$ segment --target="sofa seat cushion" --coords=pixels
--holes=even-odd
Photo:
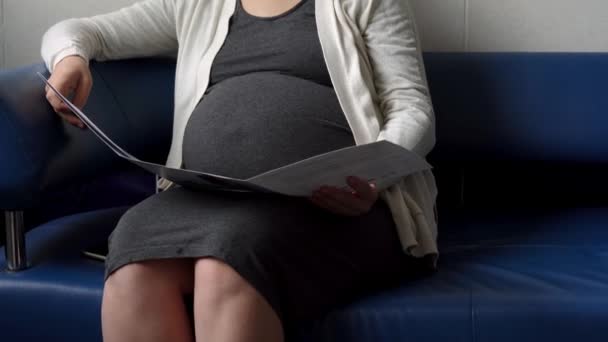
[[[429,277],[405,281],[397,287],[373,293],[345,306],[337,308],[322,319],[302,326],[300,334],[291,340],[304,342],[343,341],[492,341],[535,340],[568,341],[585,336],[586,341],[605,341],[608,331],[608,244],[608,207],[543,211],[465,211],[444,212],[440,218],[440,239],[441,257],[438,272]],[[32,268],[20,273],[0,273],[0,304],[2,312],[0,327],[7,341],[45,336],[45,341],[100,341],[99,311],[103,284],[103,263],[80,257],[80,249],[106,238],[127,208],[122,207],[68,216],[48,223],[29,232],[27,240]]]
[[[44,337],[43,341],[101,341],[101,326],[99,320],[104,271],[104,267],[102,262],[82,257],[81,251],[99,241],[105,240],[116,224],[121,216],[129,206],[82,213],[64,217],[39,226],[27,234],[26,243],[30,268],[16,273],[4,272],[6,268],[4,250],[0,250],[0,326],[0,341],[32,341]]]
[[[550,210],[466,211],[443,212],[440,218],[440,252],[439,271],[433,276],[404,283],[398,288],[369,296],[333,312],[317,324],[306,341],[506,341],[571,341],[584,337],[586,341],[606,341],[608,337],[608,214],[608,208],[583,208],[579,209]]]

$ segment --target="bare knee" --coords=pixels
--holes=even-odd
[[[250,294],[253,289],[246,280],[239,275],[231,266],[217,259],[209,258],[203,258],[196,261],[195,269],[195,285],[201,297],[214,300],[224,300],[239,295],[245,295]]]
[[[183,288],[189,277],[193,279],[193,271],[192,264],[167,261],[162,262],[154,261],[128,264],[118,269],[109,276],[104,285],[101,312],[104,341],[191,341],[191,330],[183,300]]]
[[[273,309],[249,282],[239,274],[230,266],[220,260],[209,258],[198,259],[195,268],[195,292],[194,309],[197,334],[201,333],[201,340],[207,340],[220,341],[225,340],[238,341],[283,341],[283,332],[280,319]]]

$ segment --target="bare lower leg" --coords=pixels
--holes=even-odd
[[[173,260],[143,262],[124,266],[109,277],[105,284],[102,305],[102,326],[104,342],[139,341],[153,342],[158,341],[189,342],[194,340],[190,321],[183,300],[183,295],[186,289],[188,278],[193,285],[193,262]]]
[[[284,338],[280,320],[268,302],[245,280],[229,266],[215,259],[205,258],[198,261],[195,268],[194,310],[195,318],[196,342],[282,342]]]

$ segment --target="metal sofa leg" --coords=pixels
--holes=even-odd
[[[25,230],[22,211],[5,211],[6,233],[6,249],[5,247],[7,266],[7,270],[13,272],[21,271],[27,268],[27,263],[25,245]]]

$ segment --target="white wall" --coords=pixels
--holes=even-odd
[[[421,34],[424,51],[608,51],[608,0],[412,0]],[[0,0],[0,67],[10,68],[26,64],[40,62],[39,52],[41,36],[50,25],[64,18],[97,14],[123,7],[138,0]]]
[[[4,65],[4,59],[5,61],[4,54],[5,49],[4,47],[5,43],[4,34],[4,11],[3,7],[4,5],[3,0],[0,0],[0,68],[1,70]]]
[[[138,0],[0,0],[0,23],[4,22],[0,27],[0,55],[4,54],[4,61],[0,56],[0,68],[11,68],[28,64],[41,62],[40,51],[41,38],[45,31],[55,23],[63,19],[92,15],[112,11],[136,2]]]
[[[608,51],[608,0],[429,0],[412,0],[422,37],[423,49],[427,51],[568,51],[603,52]]]

